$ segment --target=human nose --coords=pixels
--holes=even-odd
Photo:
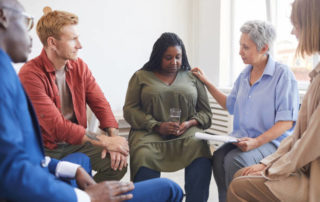
[[[171,61],[171,64],[177,64],[178,62],[179,61],[175,58],[174,57]]]
[[[242,56],[243,55],[243,51],[241,47],[240,47],[239,51],[239,55]]]
[[[82,46],[79,40],[77,40],[77,49],[82,49]]]

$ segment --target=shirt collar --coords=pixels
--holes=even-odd
[[[273,76],[275,71],[275,62],[270,55],[269,53],[268,56],[268,60],[266,66],[262,75],[262,76],[265,75]],[[248,67],[245,72],[247,76],[249,76],[251,71],[253,67],[252,65],[248,65]]]
[[[46,52],[43,48],[42,51],[40,55],[41,60],[43,61],[43,65],[44,65],[46,71],[49,72],[55,72],[56,70],[53,65],[52,63],[47,56]],[[66,64],[66,72],[69,69],[73,69],[72,64],[71,66],[69,59]]]
[[[275,62],[269,54],[268,55],[268,59],[265,69],[263,73],[263,75],[268,75],[273,76],[275,71]]]

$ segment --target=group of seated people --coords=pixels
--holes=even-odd
[[[128,140],[118,135],[118,124],[108,102],[85,62],[76,55],[82,47],[77,29],[78,17],[74,14],[64,11],[53,11],[47,8],[37,23],[36,30],[44,48],[39,56],[28,61],[32,41],[28,32],[33,27],[33,20],[17,0],[0,0],[0,180],[0,199],[11,201],[157,201],[178,201],[197,202],[208,200],[212,169],[221,202],[228,201],[317,201],[320,197],[318,182],[320,176],[319,149],[320,140],[316,133],[320,127],[319,110],[320,90],[319,64],[310,74],[312,82],[299,110],[299,99],[298,84],[291,70],[271,57],[270,50],[276,35],[274,27],[269,23],[261,21],[249,21],[242,24],[239,53],[246,67],[237,78],[228,97],[211,83],[200,68],[191,69],[184,44],[176,34],[167,32],[162,34],[154,44],[149,60],[130,79],[122,114],[131,127]],[[311,12],[320,7],[320,2],[316,0],[296,0],[292,5],[291,21],[294,27],[293,33],[299,41],[298,53],[311,55],[320,52],[320,26],[302,24],[305,17],[311,22],[320,22],[320,16]],[[234,125],[231,135],[237,138],[238,142],[225,144],[212,153],[206,141],[194,138],[194,134],[211,127],[212,114],[208,99],[207,90],[221,106],[234,116]],[[172,172],[185,168],[185,192],[173,181],[160,177],[162,172]],[[87,131],[86,109],[88,105],[99,121],[101,132]],[[129,155],[131,183],[119,182],[127,171]],[[181,111],[179,121],[172,121],[170,114],[172,107]],[[10,62],[26,62],[17,75]],[[318,42],[308,40],[311,34]],[[97,171],[91,176],[92,170]]]

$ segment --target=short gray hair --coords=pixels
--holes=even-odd
[[[269,46],[269,50],[271,48],[276,36],[275,28],[270,23],[263,21],[255,20],[253,21],[248,21],[241,26],[240,30],[241,32],[249,35],[250,39],[256,44],[258,52],[259,51],[267,44]]]

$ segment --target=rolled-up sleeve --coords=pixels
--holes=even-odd
[[[282,121],[296,121],[298,116],[299,106],[299,97],[297,81],[295,79],[291,71],[286,71],[280,78],[277,85],[276,90],[276,98],[275,102],[276,106],[276,111],[275,122]]]

